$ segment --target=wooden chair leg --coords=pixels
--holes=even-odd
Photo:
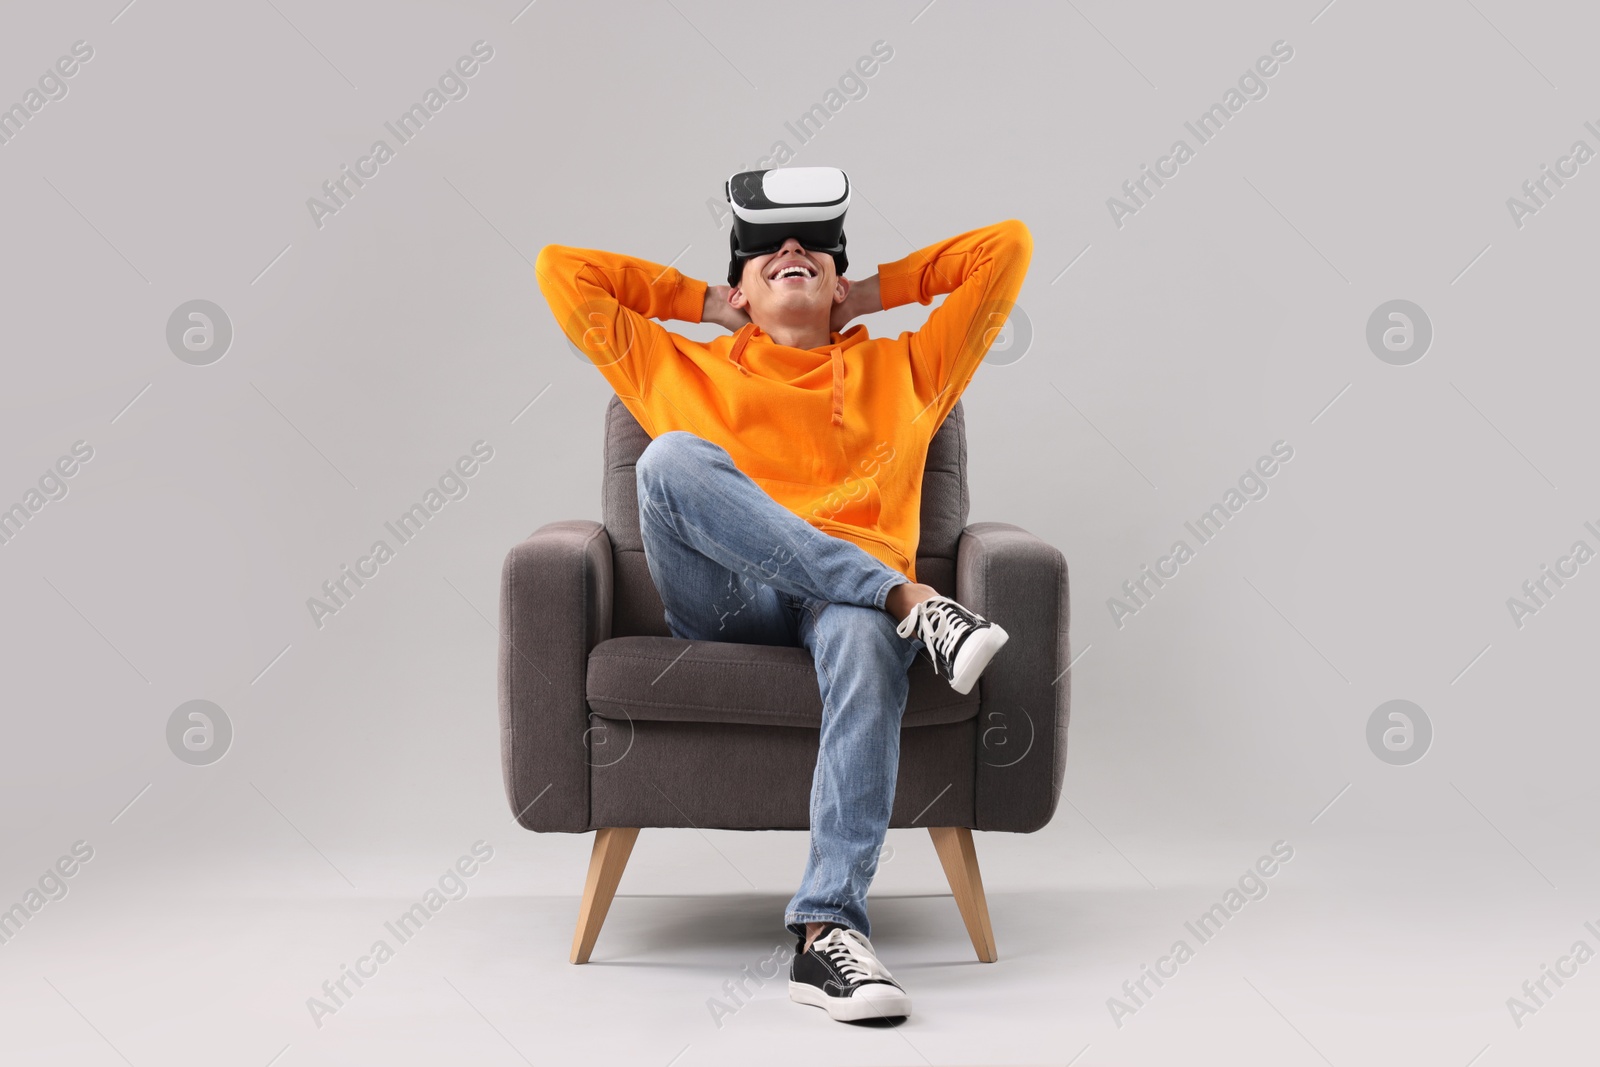
[[[596,833],[570,959],[573,964],[585,964],[589,959],[639,832],[639,828],[600,828]]]
[[[964,827],[929,827],[929,831],[970,938],[980,962],[995,962],[997,958],[994,937],[971,830]]]

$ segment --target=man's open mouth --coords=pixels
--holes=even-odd
[[[806,264],[793,262],[779,268],[769,276],[769,280],[778,281],[790,278],[797,278],[811,279],[816,277],[816,270]]]

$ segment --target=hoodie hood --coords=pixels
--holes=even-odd
[[[832,383],[831,423],[836,427],[843,426],[844,385],[846,370],[843,352],[868,339],[865,324],[858,324],[844,333],[831,333],[829,344],[811,349],[798,349],[779,345],[755,323],[747,323],[734,334],[728,358],[745,375],[752,374],[746,362],[746,350],[751,344],[764,345],[795,354],[795,358],[787,361],[794,364],[795,370],[803,373],[825,358],[831,363]],[[808,356],[813,365],[807,365]]]

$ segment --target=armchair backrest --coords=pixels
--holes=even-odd
[[[612,636],[670,636],[664,617],[664,607],[646,565],[639,525],[635,464],[651,439],[619,398],[612,394],[606,409],[601,518],[612,543],[614,592]],[[924,470],[921,506],[921,531],[917,554],[917,579],[953,597],[956,549],[968,517],[967,459],[962,402],[958,400],[931,442]]]

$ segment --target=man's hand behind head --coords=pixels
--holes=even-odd
[[[845,299],[833,307],[830,317],[830,328],[834,333],[843,332],[848,323],[859,316],[883,310],[880,292],[878,275],[874,274],[869,278],[857,282],[841,279],[847,287]]]
[[[724,285],[709,285],[706,290],[702,321],[715,322],[733,333],[751,321],[749,315],[742,309],[734,307],[728,300],[733,289]]]

